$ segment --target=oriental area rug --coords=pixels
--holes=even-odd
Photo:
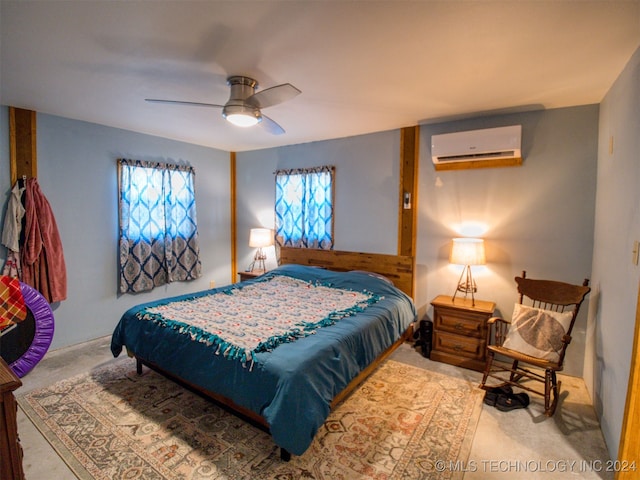
[[[300,479],[334,480],[339,479],[432,479],[454,478],[454,472],[440,472],[435,466],[437,461],[454,462],[467,460],[481,410],[483,393],[477,385],[388,359],[345,400],[334,409],[306,452],[283,463],[279,451],[268,434],[203,398],[150,370],[138,377],[132,359],[125,360],[29,393],[18,398],[18,404],[80,480],[145,479],[219,479],[223,480]]]

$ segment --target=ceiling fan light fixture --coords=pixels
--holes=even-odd
[[[236,126],[243,127],[248,127],[256,125],[259,121],[259,119],[252,115],[248,114],[232,114],[225,117],[231,123]]]
[[[244,127],[250,127],[255,125],[261,121],[262,117],[259,109],[242,105],[228,105],[223,108],[223,117],[235,126]]]

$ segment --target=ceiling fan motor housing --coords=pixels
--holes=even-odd
[[[247,102],[246,99],[253,95],[258,85],[257,81],[251,78],[243,76],[232,76],[227,79],[227,83],[230,87],[230,98],[224,106],[222,113],[223,117],[227,118],[232,115],[242,115],[254,117],[259,122],[262,118],[259,107]]]
[[[227,78],[227,83],[230,87],[231,92],[230,95],[230,100],[237,99],[243,100],[254,94],[258,86],[258,82],[251,78],[243,76],[231,76]]]

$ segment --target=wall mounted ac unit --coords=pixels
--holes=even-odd
[[[521,139],[522,129],[521,125],[509,126],[444,134],[432,135],[431,149],[432,157],[436,170],[472,168],[518,165],[522,164],[521,147]]]

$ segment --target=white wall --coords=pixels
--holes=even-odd
[[[335,181],[335,218],[334,231],[335,249],[391,254],[397,254],[400,135],[400,131],[389,131],[380,133],[242,153],[237,153],[238,270],[242,270],[250,264],[255,250],[248,247],[249,228],[258,227],[274,228],[275,171],[279,169],[332,165],[336,166]],[[272,249],[269,253],[267,268],[275,267],[275,257]]]
[[[472,267],[479,288],[475,298],[497,302],[497,312],[510,320],[517,295],[514,277],[526,269],[529,278],[545,278],[581,284],[584,279],[591,276],[595,195],[598,105],[586,106],[490,117],[421,127],[420,197],[417,247],[417,261],[419,269],[418,304],[432,314],[429,302],[439,294],[454,294],[460,271],[448,264],[451,237],[460,236],[460,225],[473,221],[485,226],[486,232],[478,234],[485,239],[487,263],[485,267]],[[436,171],[430,159],[430,137],[434,134],[522,124],[522,151],[524,160],[522,166],[470,170]],[[582,376],[587,310],[585,305],[578,318],[565,362],[565,373],[576,376]]]
[[[617,458],[630,366],[640,272],[640,267],[632,263],[633,241],[640,241],[640,62],[640,49],[638,49],[602,102],[600,109],[597,187],[593,265],[593,292],[591,302],[584,378],[593,397],[593,402],[601,421],[601,426],[612,458]],[[613,137],[613,152],[610,152],[610,137]]]
[[[9,130],[9,121],[8,108],[0,106],[0,191],[2,194],[0,208],[1,213],[0,220],[0,228],[2,225],[6,210],[7,202],[10,196],[11,187],[10,168]],[[6,251],[5,247],[0,245],[0,261],[3,267],[6,257]]]
[[[230,283],[230,207],[229,154],[222,151],[44,114],[37,114],[38,181],[53,210],[61,237],[67,267],[68,299],[54,305],[55,333],[51,348],[53,349],[110,334],[122,314],[133,305],[159,298],[208,288],[210,279],[221,285]],[[178,282],[156,288],[149,293],[118,295],[117,252],[118,222],[116,161],[118,157],[192,164],[196,172],[196,198],[203,277],[191,282]],[[2,189],[9,190],[7,149],[2,146],[2,158]],[[1,111],[4,127],[9,110],[4,106]]]

